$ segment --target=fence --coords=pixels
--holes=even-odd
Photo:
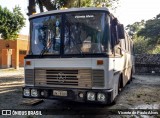
[[[135,55],[135,70],[136,74],[155,74],[160,75],[160,54],[142,54],[140,55]]]

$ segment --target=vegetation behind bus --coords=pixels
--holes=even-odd
[[[156,54],[160,53],[160,14],[157,15],[157,16],[153,18],[146,21],[143,20],[139,22],[136,22],[130,25],[127,25],[126,29],[129,31],[130,37],[131,35],[134,40],[135,48],[135,54],[141,54],[145,53],[150,54]]]
[[[103,7],[101,6],[105,7],[105,6],[114,10],[116,9],[119,3],[119,0],[27,0],[29,1],[28,12],[29,10],[28,15],[30,15],[34,13],[36,13],[36,7],[34,6],[38,5],[39,9],[40,12],[44,12],[44,8],[49,11],[51,10],[55,10],[63,8],[84,7]]]

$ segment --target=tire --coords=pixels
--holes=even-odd
[[[122,82],[123,82],[122,77],[122,73],[119,77],[119,80],[117,88],[117,94],[113,101],[108,105],[110,106],[115,105],[117,100],[117,97],[120,93],[121,92],[123,87]]]
[[[122,90],[122,85],[123,87],[122,82],[122,73],[119,78],[118,87],[118,95]]]
[[[129,82],[128,80],[127,84],[130,84],[133,79],[132,74],[133,73],[131,68],[131,72]]]
[[[134,80],[133,79],[133,70],[131,69],[130,81]]]

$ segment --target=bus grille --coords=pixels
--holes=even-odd
[[[104,70],[93,70],[93,76],[92,74],[93,82],[93,87],[104,87]]]
[[[92,73],[91,69],[75,70],[62,70],[46,69],[35,69],[35,84],[36,86],[40,86],[57,87],[64,87],[87,88],[91,88],[91,85]]]
[[[29,85],[33,85],[34,83],[34,70],[32,69],[25,69],[25,84]]]

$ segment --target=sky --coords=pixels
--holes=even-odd
[[[120,3],[118,8],[117,9],[115,14],[117,18],[118,18],[120,22],[126,26],[126,25],[131,24],[138,21],[151,19],[157,15],[160,14],[160,0],[120,0]]]
[[[112,12],[118,19],[121,23],[125,25],[125,26],[129,24],[133,24],[134,22],[138,22],[142,20],[146,20],[150,19],[154,17],[158,14],[160,13],[160,0],[119,0],[120,2],[118,8],[117,7],[116,11],[112,11]],[[21,8],[22,12],[24,15],[26,19],[26,27],[25,27],[21,30],[20,34],[23,34],[28,35],[29,33],[29,27],[28,16],[25,14],[28,12],[27,9],[28,4],[28,0],[0,0],[0,4],[2,7],[6,7],[10,10],[12,10],[13,9],[15,5],[19,5]]]

